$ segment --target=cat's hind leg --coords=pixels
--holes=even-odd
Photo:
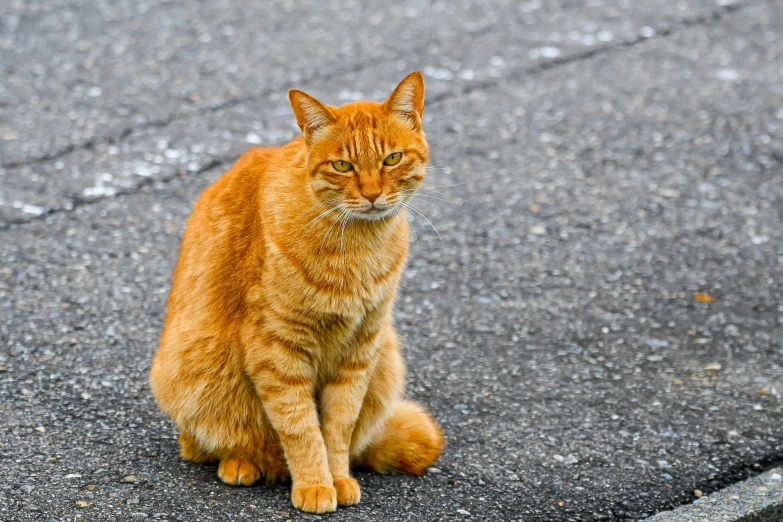
[[[182,458],[193,462],[210,464],[217,463],[219,459],[202,448],[194,437],[189,433],[184,431],[179,434],[180,455]]]
[[[353,465],[365,467],[378,472],[395,471],[421,476],[440,454],[444,441],[440,430],[430,414],[419,404],[402,399],[405,369],[396,341],[396,336],[392,333],[382,348],[379,360],[363,403],[362,410],[354,430],[351,446],[351,460]]]
[[[245,486],[251,486],[261,478],[261,470],[252,462],[237,458],[229,458],[225,459],[221,459],[218,469],[218,475],[221,481],[228,485]]]
[[[257,482],[261,476],[261,472],[255,464],[247,460],[236,458],[227,458],[219,459],[213,455],[201,448],[196,439],[190,434],[186,432],[181,432],[179,436],[180,452],[180,456],[185,459],[193,462],[200,463],[213,464],[219,462],[218,471],[218,475],[221,481],[229,485],[235,485],[250,486]]]

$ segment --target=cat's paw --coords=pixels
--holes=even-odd
[[[351,477],[342,477],[338,478],[334,478],[334,484],[337,494],[337,504],[341,506],[349,506],[358,504],[361,497],[361,492],[357,481]]]
[[[337,494],[334,486],[326,484],[320,484],[316,485],[294,485],[291,494],[291,501],[295,508],[307,512],[320,514],[334,512],[337,507]]]
[[[250,486],[260,479],[261,473],[258,467],[251,462],[235,458],[221,460],[218,469],[218,475],[221,481],[229,485],[246,486]]]

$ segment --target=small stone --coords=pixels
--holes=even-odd
[[[128,475],[130,476],[125,476],[122,480],[123,483],[135,483],[137,482],[137,478],[133,475]]]
[[[79,500],[75,503],[77,507],[83,508],[87,507],[91,505],[89,502],[83,500]]]
[[[566,458],[561,455],[555,455],[553,456],[554,460],[555,460],[559,462],[564,462],[565,459]]]
[[[660,476],[660,478],[664,480],[669,481],[673,480],[673,476],[667,473],[662,473]]]
[[[35,486],[33,485],[25,485],[20,488],[26,493],[29,494],[35,489]]]
[[[783,480],[782,479],[781,474],[777,473],[772,473],[770,476],[770,480],[777,481]]]
[[[755,404],[753,407],[754,410],[757,411],[763,411],[763,406],[760,404]]]
[[[41,433],[44,433],[46,430],[46,428],[42,426],[40,426],[35,428],[35,431],[37,431]]]
[[[457,509],[457,513],[462,515],[469,516],[472,514],[466,510],[462,509]]]
[[[536,235],[543,236],[547,234],[547,230],[545,226],[540,225],[536,225],[531,227],[530,226],[529,232],[530,230],[530,234]]]
[[[254,144],[262,144],[262,137],[254,133],[249,133],[245,136],[245,140],[247,143]]]
[[[77,478],[81,478],[81,475],[79,474],[74,473],[72,474],[67,474],[64,478],[68,479]]]
[[[99,485],[95,484],[90,484],[86,486],[85,489],[89,491],[95,491],[99,489]]]
[[[130,497],[126,502],[126,504],[131,505],[137,505],[141,502],[140,501],[138,497]]]
[[[658,467],[662,470],[669,469],[669,465],[667,461],[665,460],[658,460],[657,463]]]
[[[705,366],[704,365],[704,370],[711,371],[718,371],[722,370],[722,365],[719,363],[711,363]]]
[[[568,454],[570,455],[566,456],[564,462],[567,464],[572,465],[578,463],[578,458],[572,454]]]
[[[697,489],[692,493],[698,498],[702,498],[704,496],[702,491]]]
[[[714,77],[719,80],[726,81],[736,81],[740,79],[740,74],[735,69],[725,68],[714,71]]]
[[[434,467],[431,467],[428,469],[429,473],[437,474],[442,473],[442,470],[438,468]]]

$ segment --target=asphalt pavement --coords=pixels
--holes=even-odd
[[[783,461],[783,8],[779,0],[635,2],[608,0],[413,2],[240,2],[12,0],[0,7],[0,398],[0,520],[316,520],[291,508],[286,486],[237,489],[221,484],[214,469],[177,458],[177,431],[152,401],[146,377],[161,328],[172,270],[185,221],[198,194],[250,146],[283,144],[298,132],[285,93],[296,86],[333,105],[360,98],[383,99],[410,70],[422,69],[428,91],[424,124],[431,150],[431,169],[416,205],[428,219],[410,217],[415,235],[395,314],[409,370],[408,394],[431,408],[448,441],[437,466],[422,478],[357,472],[363,502],[329,516],[331,520],[422,520],[633,521],[694,501]]]

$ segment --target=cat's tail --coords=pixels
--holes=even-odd
[[[369,445],[360,458],[360,464],[378,472],[394,471],[421,476],[441,453],[444,441],[441,431],[429,413],[419,404],[408,401],[401,401],[394,408],[381,427],[374,435]]]

